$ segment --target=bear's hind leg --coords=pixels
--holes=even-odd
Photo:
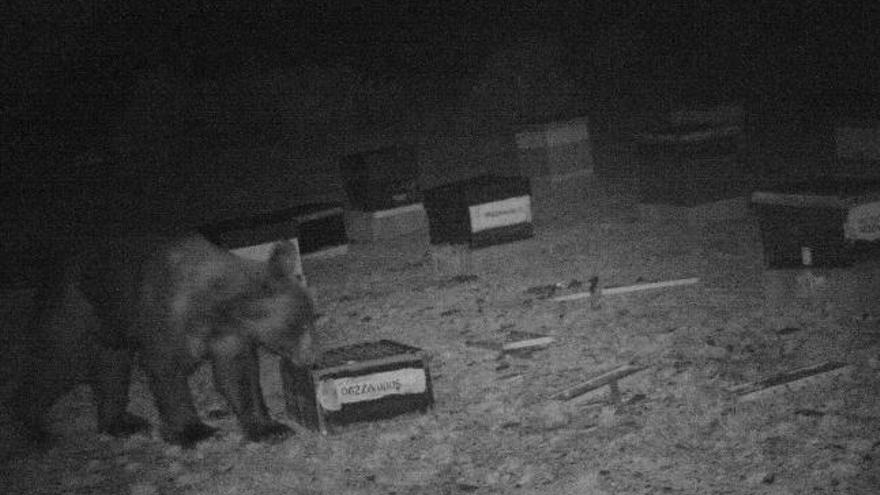
[[[113,436],[126,436],[151,429],[148,421],[127,411],[133,354],[130,350],[124,349],[120,350],[101,347],[97,352],[97,359],[93,373],[92,383],[95,395],[98,417],[98,428],[100,432],[107,433]]]
[[[259,359],[256,346],[233,337],[226,337],[227,341],[214,346],[213,360],[213,369],[215,384],[232,408],[247,439],[251,441],[280,440],[292,434],[292,430],[287,426],[272,419],[265,404],[260,384]]]
[[[17,384],[8,404],[9,411],[16,423],[15,426],[21,427],[21,433],[29,441],[38,445],[49,445],[56,439],[46,428],[44,422],[44,414],[56,401],[63,394],[72,387],[72,383],[67,383],[63,380],[53,380],[43,377],[39,366],[26,375],[23,380]]]

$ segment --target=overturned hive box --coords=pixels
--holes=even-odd
[[[420,349],[389,340],[381,340],[332,349],[324,353],[316,364],[309,368],[299,367],[287,362],[282,362],[281,369],[287,411],[306,427],[326,433],[336,427],[359,421],[383,419],[414,411],[426,412],[434,403],[427,355]]]
[[[425,203],[428,214],[430,233],[431,244],[466,244],[473,248],[483,247],[532,237],[533,233],[530,186],[528,178],[486,175],[452,183],[425,191]]]

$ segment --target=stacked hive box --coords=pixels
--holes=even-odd
[[[427,221],[417,185],[418,167],[414,151],[408,147],[393,146],[372,151],[350,155],[343,158],[341,168],[346,192],[352,207],[346,214],[347,232],[354,241],[372,242],[427,230]]]
[[[593,179],[593,156],[587,118],[579,118],[570,120],[528,126],[516,134],[517,160],[517,175],[530,178],[535,214],[542,217],[553,217],[560,213],[585,208],[584,203],[600,193]]]

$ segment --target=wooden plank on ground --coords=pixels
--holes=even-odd
[[[588,380],[558,392],[551,397],[555,400],[569,400],[607,385],[615,384],[619,380],[644,369],[644,368],[630,364],[626,364],[600,374]]]
[[[852,370],[852,366],[839,362],[826,361],[818,364],[803,367],[777,374],[755,382],[734,387],[731,391],[739,395],[739,401],[747,401],[769,396],[781,392],[797,390],[818,382],[825,382],[844,375]]]
[[[620,294],[646,290],[689,285],[695,284],[699,282],[699,278],[694,277],[692,278],[680,279],[657,282],[637,284],[628,286],[604,288],[598,291],[582,292],[553,298],[554,301],[568,301],[580,299],[598,295],[602,296]]]

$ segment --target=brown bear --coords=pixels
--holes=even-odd
[[[40,415],[77,383],[90,383],[96,400],[99,430],[118,437],[150,428],[146,420],[127,412],[131,367],[135,354],[148,379],[161,421],[160,432],[164,441],[188,447],[213,435],[216,430],[199,420],[187,379],[203,361],[211,364],[216,387],[234,412],[246,438],[255,441],[286,437],[290,428],[270,418],[262,394],[259,377],[258,345],[299,366],[309,366],[317,356],[314,303],[295,273],[296,249],[290,242],[279,242],[267,263],[242,259],[194,234],[168,238],[145,236],[110,241],[68,259],[50,276],[37,297],[38,310],[26,336],[24,367],[11,394],[7,408],[32,439],[45,438]]]

